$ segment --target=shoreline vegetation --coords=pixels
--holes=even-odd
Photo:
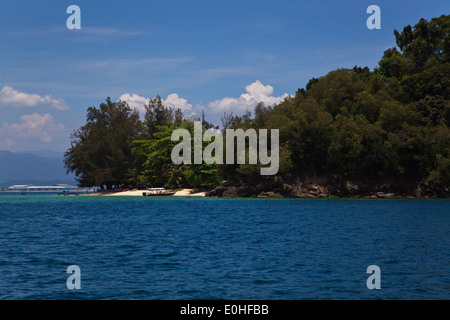
[[[249,148],[246,144],[246,163],[236,164],[186,164],[174,164],[171,154],[180,141],[172,141],[174,130],[185,129],[194,146],[195,121],[201,121],[201,135],[219,130],[219,126],[208,122],[204,115],[186,117],[180,109],[164,106],[159,96],[149,101],[143,118],[124,101],[114,102],[109,98],[98,107],[87,108],[86,124],[71,134],[71,147],[65,154],[64,163],[68,173],[73,171],[80,187],[94,187],[103,190],[146,190],[149,185],[174,190],[189,189],[200,190],[205,197],[315,198],[338,197],[397,198],[450,198],[450,14],[429,20],[421,19],[415,26],[407,25],[401,32],[394,30],[396,46],[385,51],[377,67],[370,71],[368,67],[341,68],[309,81],[306,86],[276,105],[266,107],[262,102],[241,115],[223,113],[220,128],[223,134],[228,129],[258,132],[262,129],[279,130],[279,148],[273,150],[279,154],[279,172],[274,176],[260,176],[262,164],[249,164]],[[202,141],[202,151],[212,146]],[[227,159],[227,150],[222,150],[222,159]],[[226,145],[226,136],[222,135],[219,139]],[[190,159],[196,155],[192,147]]]
[[[332,183],[322,184],[326,180],[315,177],[314,179],[306,178],[302,182],[297,177],[294,181],[278,176],[272,178],[268,177],[263,181],[253,184],[246,184],[241,181],[227,181],[222,183],[217,187],[213,189],[188,189],[170,190],[176,193],[172,197],[196,197],[219,198],[268,198],[279,199],[284,198],[315,199],[319,198],[324,199],[347,199],[357,198],[370,199],[444,199],[449,196],[438,192],[441,190],[435,190],[426,182],[415,189],[405,190],[403,186],[390,183],[386,181],[377,185],[369,185],[363,182],[356,183],[349,181],[338,183]],[[144,193],[148,192],[148,189],[135,189],[131,190],[109,191],[98,191],[93,193],[83,194],[79,196],[133,197],[142,197]]]

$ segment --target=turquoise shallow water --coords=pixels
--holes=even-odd
[[[0,299],[223,299],[290,300],[313,299],[450,299],[449,267],[450,263],[450,202],[446,200],[297,200],[251,199],[155,198],[60,197],[53,195],[35,195],[23,196],[1,194],[0,202]],[[81,270],[81,290],[68,290],[66,268],[77,264]],[[381,290],[368,290],[366,268],[377,264],[381,270]]]

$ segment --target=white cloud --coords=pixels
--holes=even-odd
[[[143,116],[145,113],[145,106],[149,104],[150,99],[143,97],[133,93],[132,95],[131,95],[127,93],[122,95],[121,95],[118,100],[125,102],[133,109],[137,109],[138,110],[140,115]]]
[[[50,94],[43,97],[37,94],[31,94],[19,91],[9,86],[4,86],[0,91],[0,107],[25,107],[44,106],[48,106],[54,109],[59,110],[68,110],[70,109],[62,99],[53,98]]]
[[[93,27],[87,26],[89,27],[83,27],[80,31],[80,33],[84,33],[92,35],[105,36],[134,36],[141,35],[145,34],[145,32],[139,31],[133,31],[123,30],[112,28],[97,27]],[[60,30],[60,28],[57,29]]]
[[[46,38],[53,37],[69,39],[70,42],[85,42],[89,43],[96,42],[107,42],[115,40],[121,37],[141,36],[149,33],[149,31],[138,31],[104,27],[98,27],[84,26],[79,30],[75,34],[60,24],[43,28],[35,28],[27,30],[15,30],[3,33],[3,35],[16,38],[19,37],[28,37],[38,38],[42,37]],[[71,37],[67,37],[67,33],[71,33]]]
[[[119,100],[127,102],[130,107],[138,110],[141,116],[145,115],[145,106],[149,104],[150,99],[140,96],[136,94],[129,94],[127,93],[120,96]],[[180,108],[184,113],[192,111],[192,105],[188,103],[186,99],[179,97],[179,94],[174,93],[167,96],[167,98],[162,100],[163,105],[177,109]]]
[[[214,113],[233,112],[239,114],[245,112],[247,109],[252,110],[258,103],[262,102],[267,106],[271,106],[280,103],[286,98],[290,97],[290,95],[286,93],[277,97],[273,96],[274,88],[269,85],[263,85],[260,81],[256,81],[245,87],[246,93],[241,94],[240,98],[227,97],[207,103],[205,107]],[[176,93],[174,93],[167,96],[167,98],[162,100],[164,105],[174,108],[180,108],[185,115],[191,114],[192,115],[196,113],[193,110],[193,105]],[[151,99],[134,94],[126,93],[119,97],[119,100],[127,102],[129,106],[138,110],[142,117],[145,113],[145,107]],[[204,106],[196,106],[196,109],[202,109]]]
[[[291,96],[285,93],[284,95],[277,97],[272,96],[274,91],[273,87],[269,85],[263,85],[258,79],[257,81],[245,87],[246,93],[242,94],[239,98],[226,97],[220,100],[216,100],[207,104],[208,108],[217,113],[230,112],[230,111],[239,113],[243,112],[247,109],[251,109],[255,107],[259,102],[263,102],[267,106],[275,105],[281,102],[286,98]]]
[[[180,109],[185,113],[189,111],[192,111],[192,105],[188,103],[186,99],[179,97],[178,94],[174,93],[168,96],[163,102],[164,105],[169,106],[176,109]]]
[[[29,115],[24,115],[21,117],[22,123],[4,123],[2,129],[0,129],[0,135],[15,139],[20,138],[30,139],[48,143],[57,138],[68,135],[66,128],[63,124],[59,124],[55,123],[52,115],[48,114],[41,115],[36,113]],[[11,145],[15,142],[7,138],[2,141]]]

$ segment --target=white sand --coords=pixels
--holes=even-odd
[[[182,189],[184,190],[177,191],[174,196],[194,197],[205,197],[205,192],[202,192],[190,194],[192,193],[190,192],[194,190],[192,189]]]
[[[143,196],[143,192],[148,192],[148,190],[138,190],[134,191],[126,191],[114,193],[108,194],[103,195],[105,196]]]
[[[103,195],[105,196],[143,196],[143,192],[148,192],[148,190],[136,190],[134,191],[126,191],[108,194]],[[185,197],[205,197],[205,192],[202,192],[193,194],[189,193],[194,189],[182,189],[184,190],[177,191],[174,195],[174,196]]]

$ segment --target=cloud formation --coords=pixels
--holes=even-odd
[[[263,102],[267,106],[275,105],[281,102],[286,98],[287,98],[291,95],[286,94],[286,93],[281,96],[277,97],[272,96],[274,91],[273,87],[269,85],[264,85],[258,80],[253,83],[245,87],[246,93],[242,94],[239,98],[226,97],[220,100],[216,100],[207,104],[208,109],[216,113],[231,112],[235,112],[240,113],[246,111],[246,109],[253,109],[258,103]]]
[[[164,105],[169,106],[175,109],[181,109],[184,113],[187,112],[192,111],[192,105],[188,103],[186,99],[179,97],[178,94],[174,93],[168,96],[163,102]]]
[[[145,113],[145,106],[149,104],[150,99],[140,96],[136,94],[129,94],[127,93],[120,96],[119,99],[120,100],[128,103],[129,106],[138,110],[142,117]],[[174,93],[167,96],[167,98],[162,100],[163,105],[177,109],[182,109],[183,113],[187,113],[192,111],[192,105],[188,103],[187,99],[181,98],[178,94]]]
[[[247,109],[252,110],[258,103],[262,102],[267,106],[271,106],[280,103],[286,98],[290,97],[290,95],[285,93],[281,96],[273,96],[274,90],[272,86],[263,84],[258,80],[245,87],[246,93],[241,94],[239,98],[227,97],[207,103],[205,106],[195,106],[199,109],[207,109],[214,113],[232,112],[239,113],[244,113]],[[167,98],[162,100],[163,104],[176,109],[180,108],[185,114],[189,112],[196,114],[193,110],[193,105],[176,93],[174,93],[167,96]],[[127,102],[129,106],[138,110],[142,117],[145,113],[145,107],[151,99],[134,94],[126,93],[119,97],[119,100]]]
[[[21,117],[22,123],[4,123],[2,128],[0,130],[0,136],[6,137],[2,141],[10,146],[14,144],[13,139],[21,138],[37,140],[41,142],[48,143],[57,138],[68,135],[66,127],[62,124],[55,123],[52,115],[48,114],[41,115],[37,113],[29,115],[24,115]]]
[[[0,107],[25,107],[46,106],[58,110],[68,110],[70,109],[62,99],[53,98],[50,94],[43,97],[37,94],[31,94],[19,91],[15,89],[10,86],[4,86],[0,91]]]
[[[137,109],[138,110],[140,115],[143,116],[145,113],[145,106],[149,104],[150,99],[140,96],[134,93],[130,95],[131,94],[126,93],[126,94],[121,95],[118,100],[125,102],[133,109]]]

